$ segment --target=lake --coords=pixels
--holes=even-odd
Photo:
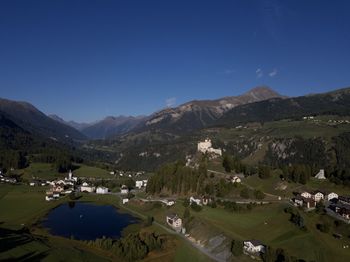
[[[83,202],[72,202],[63,204],[54,209],[51,210],[43,221],[42,226],[49,229],[49,232],[54,235],[57,235],[69,238],[74,236],[74,239],[85,240],[92,240],[103,237],[103,236],[111,238],[120,238],[122,230],[130,224],[134,224],[139,222],[138,218],[126,213],[122,213],[117,209],[110,205],[99,205]]]

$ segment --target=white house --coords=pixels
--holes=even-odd
[[[90,193],[95,192],[95,189],[97,189],[93,186],[89,186],[89,184],[85,182],[81,185],[80,190],[82,192],[86,192]]]
[[[128,198],[124,198],[123,200],[122,198],[122,203],[125,204],[129,202],[129,199]]]
[[[322,180],[326,179],[324,169],[320,169],[320,170],[315,176],[315,178]]]
[[[300,195],[305,198],[312,198],[312,194],[308,192],[305,191],[300,194]]]
[[[29,185],[31,186],[35,186],[37,184],[34,182],[30,182]]]
[[[46,195],[45,200],[48,201],[54,200],[53,195]]]
[[[136,181],[135,183],[135,187],[141,189],[143,185],[143,181],[141,179],[140,181]]]
[[[176,231],[180,231],[182,226],[182,219],[175,214],[169,214],[168,216],[167,214],[166,220],[167,224],[176,230]]]
[[[53,192],[53,194],[52,195],[54,199],[56,199],[60,197],[60,193],[58,192]]]
[[[203,142],[198,142],[197,146],[197,150],[200,152],[205,153],[213,153],[221,156],[222,154],[222,150],[220,149],[216,149],[212,148],[212,144],[210,139],[205,139],[205,141]]]
[[[313,199],[317,202],[319,202],[324,199],[324,194],[322,192],[318,191],[314,191],[312,194]]]
[[[107,194],[108,193],[108,189],[109,188],[100,186],[96,188],[96,193],[99,194]]]
[[[325,199],[329,201],[333,199],[338,199],[338,194],[333,192],[329,193],[326,193],[325,195]]]
[[[201,200],[199,199],[197,199],[192,196],[190,198],[190,204],[195,203],[198,205],[201,205]]]
[[[129,190],[127,186],[126,185],[122,185],[121,190],[121,194],[128,194],[129,192]]]
[[[241,183],[241,179],[237,176],[234,176],[231,180],[232,183]]]
[[[175,205],[175,201],[173,200],[166,200],[166,204],[167,206],[171,206]]]
[[[143,186],[146,187],[147,187],[148,180],[143,180]]]
[[[303,199],[304,199],[301,195],[297,195],[293,200],[296,206],[302,206],[303,204]]]
[[[253,254],[261,253],[265,253],[265,249],[266,249],[265,245],[264,245],[258,240],[247,240],[243,242],[243,248],[245,252]]]

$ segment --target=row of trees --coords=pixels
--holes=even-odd
[[[161,249],[164,244],[165,239],[159,236],[154,233],[146,232],[141,233],[133,233],[126,236],[118,240],[114,240],[109,238],[102,238],[90,241],[85,241],[88,245],[110,251],[117,256],[121,258],[125,261],[135,261],[140,260],[146,257],[148,253],[152,251]]]

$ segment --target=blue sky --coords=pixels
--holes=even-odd
[[[102,118],[107,115],[132,115],[149,114],[168,105],[173,106],[195,99],[210,99],[240,94],[258,85],[268,85],[282,94],[292,96],[321,92],[350,86],[350,1],[294,0],[279,1],[275,0],[208,1],[182,0],[136,1],[80,0],[34,1],[1,0],[0,5],[0,97],[31,102],[45,113],[55,113],[68,120],[91,121]]]

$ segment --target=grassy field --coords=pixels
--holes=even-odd
[[[27,168],[20,170],[15,171],[19,174],[22,174],[22,178],[29,180],[36,178],[40,179],[51,180],[57,178],[63,178],[68,175],[64,173],[58,173],[55,168],[52,164],[44,163],[31,163]],[[87,166],[88,165],[79,164],[75,170],[73,171],[73,175],[78,177],[101,178],[114,178],[108,171],[97,167]]]
[[[89,166],[83,165],[79,165],[79,168],[75,170],[74,170],[73,174],[78,177],[85,177],[104,178],[113,178],[113,176],[109,174],[110,173],[106,170],[96,167]]]
[[[337,185],[326,180],[320,180],[313,178],[310,179],[306,185],[291,182],[281,181],[279,177],[275,175],[267,179],[260,179],[257,175],[253,175],[248,177],[243,180],[243,182],[250,186],[263,191],[264,192],[281,196],[282,197],[292,197],[294,192],[300,192],[305,190],[308,191],[318,190],[322,190],[330,192],[335,192],[339,195],[346,195],[350,193],[350,188],[342,185]],[[282,185],[286,186],[286,190],[281,190]]]
[[[52,165],[53,164],[43,163],[32,163],[26,168],[17,172],[22,173],[23,173],[23,178],[29,180],[33,178],[35,178],[49,180],[53,179],[57,177],[61,177],[65,176],[63,174],[59,174]]]
[[[214,209],[206,207],[200,212],[191,211],[191,215],[195,217],[197,223],[202,225],[195,230],[195,235],[197,239],[207,239],[212,235],[214,230],[218,234],[223,233],[230,237],[241,240],[252,239],[258,239],[276,248],[283,248],[293,255],[307,260],[322,261],[331,261],[336,255],[339,261],[349,261],[350,255],[349,250],[341,248],[344,245],[350,245],[349,239],[345,238],[341,240],[336,239],[330,234],[322,233],[316,229],[316,224],[320,222],[320,216],[314,212],[308,213],[301,212],[308,229],[307,231],[302,231],[289,221],[290,215],[282,211],[288,204],[271,204],[266,206],[260,206],[256,207],[250,212],[239,213],[229,212],[223,209],[218,208]],[[165,217],[167,213],[172,212],[176,213],[182,216],[184,211],[182,204],[178,201],[174,207],[168,208],[164,207],[160,208],[152,208],[151,204],[143,205],[137,202],[131,202],[128,206],[140,212],[154,216],[157,221],[165,224]],[[334,223],[328,216],[324,216],[330,223]],[[346,226],[348,232],[350,230],[349,226]]]

